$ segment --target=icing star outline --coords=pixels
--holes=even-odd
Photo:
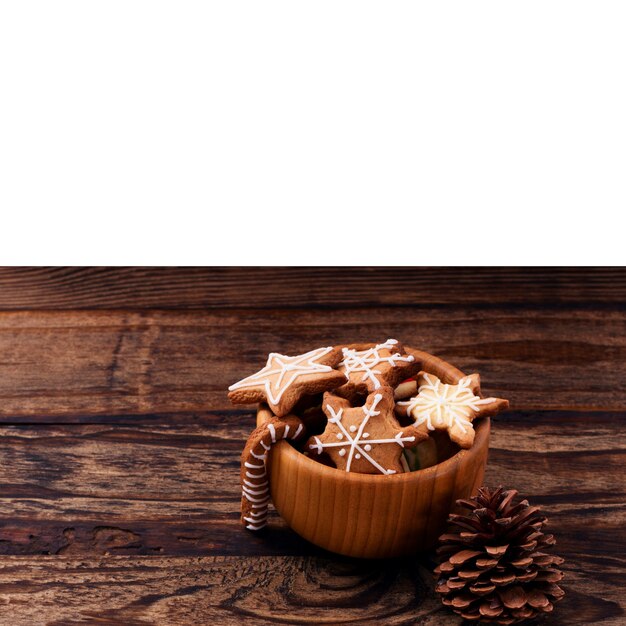
[[[337,350],[332,347],[325,347],[312,350],[303,354],[291,357],[277,353],[270,353],[265,367],[229,387],[229,398],[236,403],[246,403],[266,400],[275,414],[279,416],[286,415],[304,393],[327,391],[345,382],[345,375],[334,369],[340,358]],[[302,377],[308,377],[305,382]]]

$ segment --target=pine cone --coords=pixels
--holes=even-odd
[[[465,515],[449,515],[449,532],[440,537],[437,552],[441,563],[434,572],[438,575],[436,590],[441,596],[442,602],[466,619],[498,624],[511,624],[553,611],[553,604],[562,598],[564,592],[556,583],[562,579],[563,573],[553,567],[562,563],[564,559],[544,553],[545,549],[555,544],[554,536],[543,534],[542,529],[547,520],[536,507],[530,506],[527,500],[518,501],[516,490],[505,490],[501,487],[493,490],[483,487],[472,500],[458,500],[457,505],[470,511]]]

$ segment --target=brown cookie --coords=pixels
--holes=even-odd
[[[234,404],[245,404],[266,401],[276,416],[287,415],[303,395],[319,393],[335,388],[346,381],[345,375],[334,368],[341,359],[341,353],[337,348],[327,347],[316,349],[301,355],[290,357],[275,353],[269,354],[266,366],[258,372],[230,386],[228,396]]]
[[[384,343],[373,346],[369,344],[358,344],[342,348],[342,359],[337,368],[348,377],[348,382],[336,389],[335,393],[349,399],[354,400],[357,394],[369,393],[377,390],[384,386],[394,387],[399,383],[419,371],[420,367],[413,355],[406,354],[402,345],[396,339],[389,339]]]
[[[266,525],[268,504],[270,500],[269,486],[266,467],[267,455],[273,444],[285,439],[295,441],[305,435],[304,425],[300,419],[294,416],[290,416],[283,418],[272,418],[254,430],[249,437],[241,457],[241,481],[242,485],[241,518],[243,524],[250,530],[259,530]]]
[[[328,453],[338,469],[353,472],[373,474],[392,474],[404,471],[400,458],[404,446],[410,447],[428,436],[414,431],[412,426],[402,430],[393,413],[394,407],[393,392],[390,387],[385,386],[370,394],[364,406],[352,408],[348,400],[330,393],[324,395],[323,409],[329,419],[326,428],[321,435],[310,438],[304,447],[312,457],[316,454]]]
[[[463,448],[470,448],[474,440],[475,432],[471,421],[479,417],[492,416],[507,408],[509,404],[507,400],[495,398],[480,398],[480,378],[477,373],[460,379],[456,385],[445,384],[433,374],[421,372],[417,378],[418,394],[405,401],[397,402],[397,410],[400,415],[408,415],[413,419],[415,428],[422,433],[436,430],[446,430],[451,440]]]

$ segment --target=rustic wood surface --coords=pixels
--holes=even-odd
[[[626,623],[626,435],[626,271],[617,269],[468,268],[464,269],[249,269],[7,268],[0,271],[0,529],[0,625],[115,624],[141,625],[323,623],[458,625],[462,623],[434,598],[430,555],[381,562],[352,560],[321,552],[290,531],[274,513],[268,531],[255,536],[239,526],[238,458],[245,438],[254,425],[254,411],[229,406],[224,389],[229,383],[255,370],[269,350],[295,351],[325,343],[396,338],[441,356],[464,370],[481,372],[485,392],[511,399],[512,411],[494,419],[486,483],[516,487],[546,511],[564,563],[566,596],[546,623],[620,625]]]

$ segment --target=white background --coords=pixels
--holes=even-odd
[[[436,2],[252,1],[189,2],[77,1],[33,2],[25,1],[0,4],[0,212],[3,222],[0,261],[21,263],[380,264],[489,263],[624,264],[623,215],[626,208],[626,10],[623,2]]]

